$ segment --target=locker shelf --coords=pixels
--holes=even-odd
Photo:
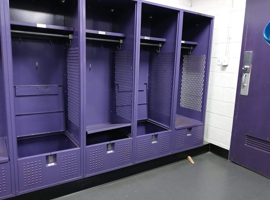
[[[87,134],[90,134],[98,132],[110,130],[126,127],[130,127],[131,125],[131,123],[121,123],[117,124],[107,123],[102,123],[104,124],[99,124],[91,125],[87,126],[86,129]]]
[[[198,42],[188,41],[183,40],[180,42],[184,45],[190,45],[194,46],[198,45]]]
[[[88,40],[99,41],[110,42],[123,43],[123,39],[125,38],[125,34],[121,33],[112,32],[96,30],[88,29],[86,31],[86,39]]]
[[[158,43],[162,42],[162,43],[166,42],[166,39],[164,38],[153,37],[145,36],[140,36],[140,39],[145,41],[149,41]]]
[[[9,161],[7,150],[6,141],[4,138],[1,138],[0,141],[0,163],[4,163]]]
[[[187,128],[197,126],[203,125],[204,124],[200,121],[193,119],[180,115],[177,114],[176,116],[175,127],[177,129]]]
[[[43,24],[35,23],[21,22],[15,21],[11,21],[10,24],[11,24],[11,28],[12,30],[21,31],[27,31],[44,33],[48,33],[69,34],[73,32],[75,30],[71,27],[59,26],[55,25]]]
[[[126,37],[124,36],[126,35],[122,33],[110,32],[106,31],[96,30],[87,29],[86,32],[87,36],[89,33],[89,35],[93,35],[108,36],[122,38]]]
[[[33,137],[27,137],[18,139],[18,154],[19,158],[42,154],[46,153],[50,153],[69,149],[76,148],[78,147],[67,137],[67,135],[63,132],[58,132],[60,133],[55,133],[52,135],[48,135]]]

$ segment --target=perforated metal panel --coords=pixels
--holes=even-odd
[[[24,187],[32,187],[41,185],[43,180],[42,175],[42,164],[41,160],[34,160],[36,161],[24,162],[22,166],[23,166],[23,183]]]
[[[182,71],[181,93],[180,100],[180,106],[182,107],[201,112],[202,106],[203,93],[204,85],[205,70],[206,60],[206,56],[204,55],[198,56],[188,55],[184,55]]]
[[[200,126],[192,128],[191,132],[193,136],[193,143],[194,145],[198,145],[203,144],[203,140],[204,126]]]
[[[115,56],[115,106],[116,114],[119,116],[125,118],[123,119],[131,120],[132,112],[132,102],[133,74],[133,51],[116,51]]]
[[[158,54],[153,54],[151,57],[151,63],[149,67],[149,98],[148,117],[165,125],[170,126],[171,107],[172,93],[173,80],[174,58],[174,53],[160,53]]]
[[[73,177],[77,175],[79,169],[78,168],[78,154],[76,153],[72,153],[68,154],[65,154],[61,156],[61,176],[62,178],[66,178]]]
[[[67,75],[68,95],[68,118],[72,123],[78,127],[79,127],[80,111],[80,77],[79,56],[79,49],[77,48],[70,48],[68,49],[67,60]]]
[[[9,178],[9,175],[6,175],[6,170],[4,166],[3,165],[0,169],[1,169],[0,174],[0,196],[2,196],[6,194],[7,190],[7,184],[6,186],[7,180],[5,179]]]
[[[90,172],[102,169],[104,168],[104,148],[102,147],[91,147],[91,149],[89,149],[89,170]]]
[[[184,148],[185,146],[185,139],[187,134],[187,130],[185,129],[181,129],[183,130],[178,130],[176,133],[175,144],[175,148],[176,150],[180,150]]]
[[[137,138],[138,144],[138,158],[141,159],[148,158],[151,154],[150,149],[151,141],[151,137],[139,137],[141,138]]]
[[[123,142],[119,144],[118,143],[117,156],[117,163],[120,164],[130,163],[131,162],[131,158],[132,142],[130,141],[126,141],[128,142]]]
[[[168,153],[170,150],[170,134],[160,134],[158,139],[159,149],[159,153]]]

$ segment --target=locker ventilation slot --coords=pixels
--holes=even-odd
[[[270,153],[270,141],[268,141],[257,138],[250,136],[246,135],[248,136],[246,136],[245,145],[255,148],[256,148],[260,150],[265,151]]]
[[[40,185],[42,182],[42,169],[41,160],[36,160],[32,162],[27,162],[23,163],[23,172],[24,170],[23,177],[24,187],[32,187],[34,185]]]
[[[79,50],[76,46],[76,48],[69,48],[67,58],[67,74],[68,94],[68,118],[72,123],[78,127],[79,127],[79,123],[80,115],[79,110],[80,112],[80,83],[79,79],[80,81],[79,75],[80,77],[79,69],[80,71],[79,64]]]
[[[61,174],[62,178],[73,177],[77,175],[78,171],[78,165],[77,167],[78,161],[77,163],[78,155],[75,153],[72,153],[68,154],[61,156]]]
[[[173,80],[174,58],[174,53],[158,53],[160,54],[155,54],[151,55],[152,63],[149,68],[149,111],[148,109],[149,118],[153,120],[161,123],[168,126],[170,125],[171,108],[172,92]]]
[[[6,179],[7,178],[6,173],[6,169],[5,167],[1,167],[0,180],[0,195],[5,194],[7,190]]]
[[[116,51],[115,56],[115,96],[116,114],[121,117],[125,119],[130,121],[132,116],[132,99],[133,77],[133,51]]]
[[[202,108],[203,91],[204,87],[205,66],[206,64],[206,56],[204,55],[198,56],[188,55],[184,55],[182,71],[181,95],[180,100],[180,105],[181,107],[201,112]]]

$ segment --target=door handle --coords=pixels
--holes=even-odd
[[[244,58],[242,70],[242,74],[241,89],[240,94],[246,96],[247,96],[249,92],[249,88],[251,72],[252,62],[253,52],[251,51],[245,51],[244,56]]]

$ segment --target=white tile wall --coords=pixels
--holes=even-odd
[[[154,2],[180,8],[188,9],[215,16],[212,50],[210,69],[210,74],[208,98],[206,118],[205,135],[205,141],[216,145],[226,149],[230,149],[230,142],[232,129],[235,101],[237,82],[241,48],[245,10],[246,0],[166,0],[168,1],[160,0],[147,0]],[[229,65],[226,67],[217,66],[217,61],[218,57],[223,57],[227,56],[229,60]]]
[[[244,20],[245,8],[246,0],[192,0],[192,4],[191,9],[195,11],[213,15],[215,16],[213,39],[211,60],[210,67],[210,75],[207,108],[205,134],[205,141],[216,145],[226,149],[230,149],[230,142],[232,129],[235,101],[236,91],[241,49]],[[217,66],[217,61],[218,57],[222,57],[227,56],[229,60],[229,65],[226,67]]]

